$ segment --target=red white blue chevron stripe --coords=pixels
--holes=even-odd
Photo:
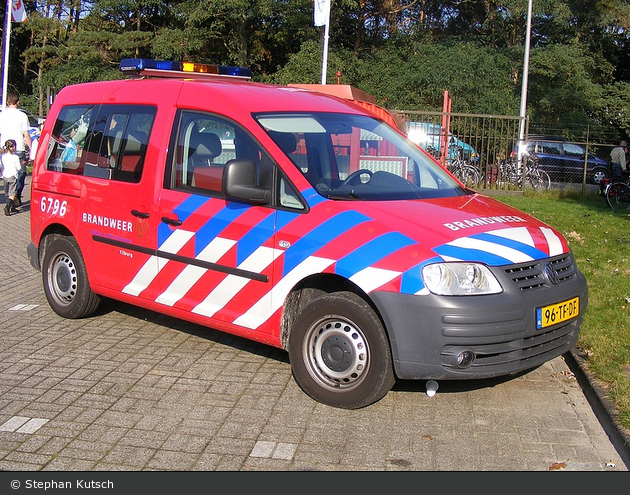
[[[155,301],[166,306],[174,306],[202,316],[217,318],[251,329],[257,328],[279,311],[292,288],[307,276],[320,273],[333,273],[350,280],[367,293],[377,290],[386,290],[421,295],[424,287],[420,274],[423,265],[437,261],[476,261],[494,266],[524,262],[562,254],[565,248],[557,233],[542,224],[508,227],[497,223],[497,229],[462,236],[465,230],[453,232],[444,227],[439,244],[431,246],[429,233],[418,232],[415,238],[396,230],[396,222],[383,218],[382,214],[367,207],[351,209],[313,193],[309,198],[310,211],[306,214],[240,205],[206,197],[190,196],[173,210],[182,223],[177,229],[162,224],[158,233],[158,255],[151,256],[122,291],[127,294],[138,296],[146,290],[160,287]]]

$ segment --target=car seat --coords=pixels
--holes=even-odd
[[[208,132],[199,132],[191,136],[190,147],[191,152],[189,160],[188,172],[193,176],[189,182],[192,186],[204,189],[216,191],[220,191],[223,171],[223,164],[215,163],[215,159],[222,153],[222,147],[220,139],[216,134]]]
[[[208,132],[197,132],[191,136],[190,145],[190,149],[194,150],[190,155],[190,162],[193,168],[199,166],[212,166],[214,159],[222,153],[222,147],[220,139],[216,134]]]

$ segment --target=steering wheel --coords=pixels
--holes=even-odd
[[[368,169],[360,169],[353,172],[349,175],[346,178],[341,184],[341,186],[345,186],[346,185],[351,184],[357,180],[361,175],[366,174],[369,176],[368,183],[372,176],[373,176],[373,172]]]

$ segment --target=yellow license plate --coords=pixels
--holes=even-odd
[[[537,329],[545,328],[574,318],[579,315],[579,297],[575,297],[575,298],[555,304],[536,309]]]

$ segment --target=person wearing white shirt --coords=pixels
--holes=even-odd
[[[17,187],[18,175],[21,168],[20,160],[16,152],[16,145],[15,140],[8,139],[2,149],[2,175],[4,182],[5,195],[7,196],[7,202],[4,209],[4,214],[8,216],[17,211],[14,201],[15,201]]]
[[[19,101],[19,97],[14,91],[7,94],[6,104],[7,106],[0,114],[0,142],[3,143],[10,139],[14,140],[16,144],[16,149],[15,153],[18,157],[21,164],[21,168],[18,175],[15,202],[16,206],[21,206],[21,197],[24,186],[26,175],[26,163],[28,160],[27,147],[29,151],[32,145],[32,141],[29,132],[29,123],[27,115],[18,109]]]

